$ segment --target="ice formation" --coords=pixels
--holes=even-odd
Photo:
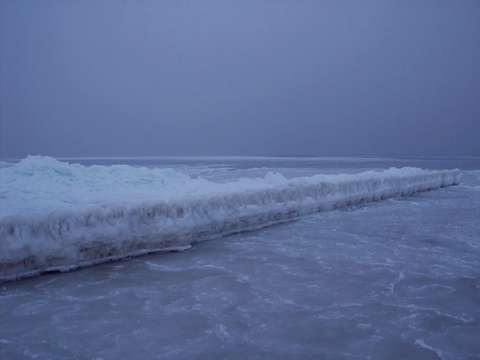
[[[2,215],[0,222],[0,281],[12,280],[51,271],[62,271],[156,251],[168,251],[188,249],[196,242],[238,232],[250,230],[293,219],[299,216],[356,204],[412,194],[460,183],[461,173],[457,170],[427,171],[416,168],[389,169],[382,172],[366,172],[354,175],[320,175],[287,180],[279,174],[270,174],[261,179],[246,179],[221,185],[201,179],[191,179],[187,176],[170,170],[133,168],[128,166],[92,167],[62,163],[50,158],[30,157],[15,165],[0,168]]]

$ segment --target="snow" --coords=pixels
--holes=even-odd
[[[192,177],[172,169],[153,169],[120,165],[107,166],[71,164],[46,157],[37,156],[27,158],[11,166],[2,165],[0,172],[1,189],[0,252],[0,280],[11,280],[56,270],[65,271],[94,264],[157,251],[185,250],[191,247],[193,243],[233,233],[256,229],[317,212],[400,196],[412,195],[418,192],[459,184],[461,177],[460,170],[429,171],[416,168],[393,168],[383,171],[369,171],[358,174],[320,175],[288,179],[280,174],[269,171],[263,178],[245,179],[221,183]]]
[[[154,171],[184,175],[191,187],[202,176],[207,187],[228,184],[231,188],[217,191],[229,193],[240,188],[239,179],[259,185],[268,173],[281,174],[289,180],[273,175],[279,183],[320,174],[357,174],[367,171],[409,166],[432,170],[460,168],[462,177],[460,185],[402,197],[298,217],[293,221],[255,231],[243,232],[214,240],[197,243],[191,251],[148,255],[60,274],[52,273],[20,281],[3,282],[0,287],[0,358],[13,359],[29,357],[51,359],[69,358],[108,359],[130,358],[169,359],[286,359],[335,358],[356,359],[424,358],[467,359],[478,357],[480,329],[479,291],[480,287],[480,221],[480,161],[478,157],[397,158],[397,159],[253,158],[91,159],[80,160],[83,165],[104,164],[96,170],[110,172],[112,164],[129,163],[133,181],[140,165],[155,167]],[[107,181],[105,188],[107,203],[87,203],[81,198],[71,203],[42,204],[35,201],[16,211],[4,211],[10,215],[45,216],[58,210],[75,212],[85,208],[119,204],[140,205],[147,200],[132,201],[123,195],[136,187],[126,183],[118,193]],[[182,197],[181,189],[175,194],[165,194],[165,203]],[[195,199],[199,194],[193,193],[182,196]],[[16,166],[11,163],[0,163],[2,167]],[[6,190],[2,179],[0,191]],[[88,173],[91,167],[79,168]],[[119,176],[110,183],[122,181]],[[27,210],[32,205],[39,211]]]

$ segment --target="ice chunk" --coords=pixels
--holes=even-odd
[[[288,180],[280,175],[269,174],[263,179],[253,179],[225,184],[214,184],[204,180],[190,179],[181,174],[157,169],[161,174],[152,170],[121,167],[86,168],[79,165],[58,164],[56,160],[40,159],[41,166],[30,158],[18,165],[2,169],[38,178],[40,173],[46,183],[53,188],[67,178],[66,183],[84,184],[88,176],[96,172],[96,177],[90,178],[93,187],[104,186],[110,182],[123,181],[137,171],[141,174],[131,178],[133,185],[122,185],[131,190],[142,186],[138,179],[146,179],[154,173],[157,180],[170,177],[181,183],[176,189],[170,184],[169,190],[174,189],[174,196],[166,197],[153,181],[147,183],[156,190],[146,193],[151,200],[145,201],[125,198],[122,203],[114,202],[88,205],[79,200],[70,199],[71,206],[53,212],[18,214],[3,217],[0,221],[0,281],[9,280],[38,274],[46,271],[65,270],[157,251],[186,249],[196,242],[236,232],[251,230],[292,219],[299,216],[356,204],[416,193],[460,183],[461,174],[458,170],[426,171],[415,168],[390,169],[382,172],[367,172],[355,175],[319,175]],[[80,198],[86,193],[71,188],[71,195]],[[19,175],[23,187],[28,183]],[[41,197],[45,195],[35,193],[31,196]],[[1,199],[6,199],[3,189]],[[201,191],[202,184],[208,189]],[[124,174],[115,179],[123,170]],[[185,188],[182,195],[181,187]]]

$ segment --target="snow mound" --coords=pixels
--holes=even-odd
[[[288,180],[278,174],[270,174],[262,179],[247,179],[225,184],[217,184],[201,179],[192,179],[171,170],[135,168],[126,166],[92,167],[62,163],[52,159],[30,157],[13,166],[2,168],[1,179],[4,190],[0,190],[0,201],[13,204],[12,196],[20,187],[24,192],[23,198],[41,204],[48,203],[47,207],[33,206],[34,211],[23,211],[5,216],[0,220],[0,281],[12,280],[52,271],[63,271],[157,251],[175,251],[188,249],[196,242],[238,232],[251,230],[290,220],[303,215],[367,202],[408,195],[460,183],[461,175],[459,170],[427,171],[415,168],[390,169],[382,172],[367,172],[355,175],[319,175]],[[101,201],[95,200],[108,186],[123,190],[121,203],[112,195],[99,196]],[[63,196],[66,206],[60,206]],[[17,196],[18,202],[22,203],[22,196]]]

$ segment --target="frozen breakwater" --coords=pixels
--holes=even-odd
[[[8,281],[52,271],[65,271],[100,263],[153,252],[183,250],[189,249],[193,243],[237,232],[252,230],[293,219],[300,216],[322,211],[421,192],[458,184],[462,178],[459,170],[427,171],[416,168],[392,169],[379,172],[371,171],[354,175],[322,175],[266,182],[252,186],[222,186],[218,184],[217,190],[208,193],[177,195],[169,199],[114,203],[99,205],[86,205],[44,213],[5,216],[0,221],[0,281]]]

